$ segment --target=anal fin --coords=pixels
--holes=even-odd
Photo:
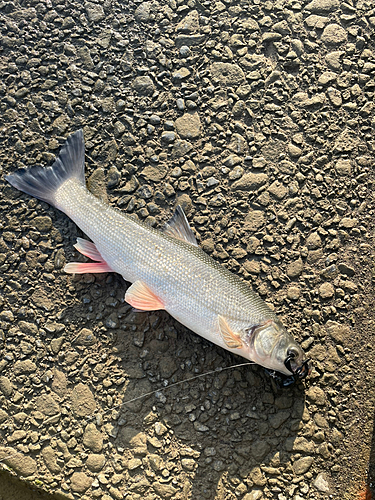
[[[227,347],[231,349],[241,348],[243,345],[241,340],[238,335],[237,335],[232,331],[224,317],[219,315],[218,317],[219,327],[222,338],[224,341]]]
[[[131,305],[134,308],[141,311],[148,311],[166,309],[163,303],[142,281],[136,281],[129,287],[125,295],[125,301]]]

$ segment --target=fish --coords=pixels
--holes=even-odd
[[[79,237],[74,247],[93,262],[72,262],[65,265],[64,272],[73,274],[115,272],[121,275],[125,281],[132,283],[125,293],[125,301],[137,310],[144,311],[165,310],[175,319],[200,336],[229,351],[264,367],[280,386],[285,387],[307,376],[311,370],[311,365],[301,347],[287,331],[275,313],[245,281],[209,256],[199,247],[195,236],[181,207],[177,207],[174,214],[161,231],[101,201],[87,189],[85,179],[85,148],[83,130],[78,130],[67,138],[55,162],[47,167],[37,165],[20,169],[4,177],[13,187],[49,204],[66,214],[83,232],[91,241]]]

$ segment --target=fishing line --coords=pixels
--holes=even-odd
[[[108,409],[103,412],[102,415],[103,416],[114,410],[119,408],[125,405],[160,392],[163,392],[167,390],[182,384],[190,382],[197,379],[205,377],[209,375],[220,373],[232,369],[250,365],[254,365],[257,363],[249,362],[243,363],[229,366],[224,368],[220,367],[210,371],[200,374],[196,375],[185,380],[181,380],[164,387],[154,390],[131,399],[114,406],[114,407]],[[41,440],[38,444],[42,444],[52,439],[60,436],[63,430],[60,431],[45,438]],[[18,451],[13,454],[6,457],[0,459],[0,463],[4,463],[5,461],[10,459],[20,454],[25,456],[22,452]],[[98,413],[96,413],[86,418],[87,423],[92,422],[96,417]],[[39,428],[42,430],[44,428]]]

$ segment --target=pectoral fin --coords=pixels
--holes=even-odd
[[[165,309],[165,307],[161,300],[143,283],[141,281],[137,281],[130,286],[125,295],[125,301],[127,302],[134,308],[141,311],[147,311]]]
[[[224,317],[219,315],[218,317],[220,333],[227,347],[231,349],[241,348],[243,344],[241,340],[238,335],[237,335],[232,331]]]

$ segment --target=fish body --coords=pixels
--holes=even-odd
[[[282,325],[275,314],[257,294],[243,281],[209,256],[199,247],[180,207],[162,232],[102,202],[88,191],[84,179],[84,144],[82,130],[69,137],[56,162],[49,168],[35,167],[20,170],[6,177],[17,188],[52,204],[74,221],[93,243],[80,239],[75,248],[98,262],[92,263],[71,263],[66,266],[66,272],[95,272],[114,271],[133,284],[126,293],[125,300],[138,309],[145,310],[163,309],[180,322],[199,335],[230,351],[287,376],[298,374],[297,378],[302,378],[307,374],[308,366],[302,350]]]

